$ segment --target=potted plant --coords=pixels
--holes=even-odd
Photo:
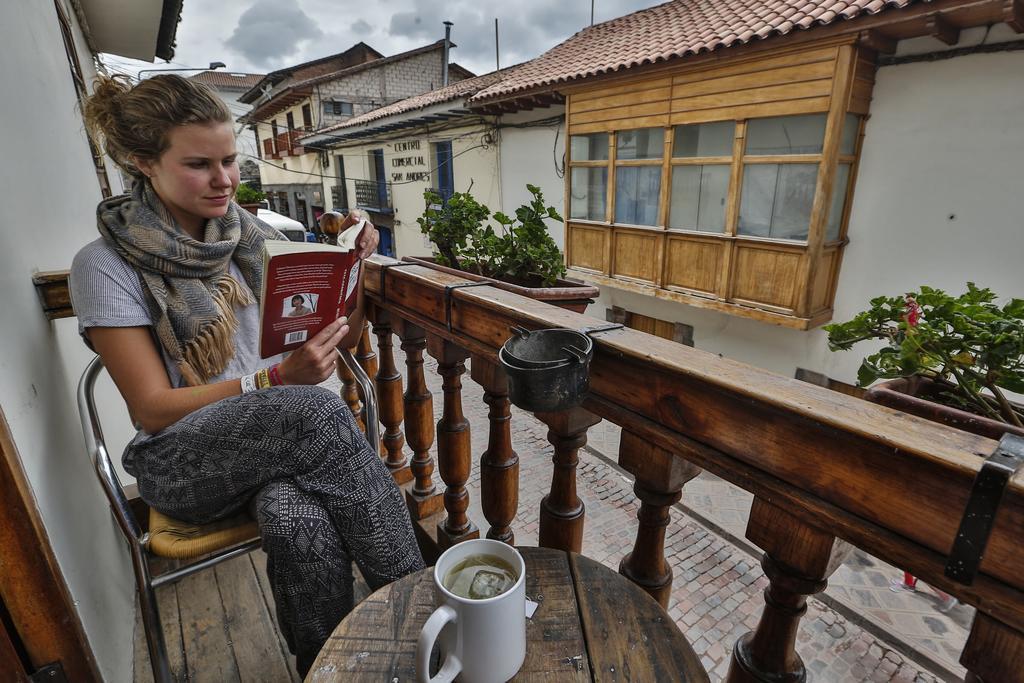
[[[435,257],[408,257],[404,259],[475,280],[486,280],[501,288],[582,313],[600,291],[594,286],[562,279],[566,271],[562,253],[548,232],[546,220],[563,220],[554,207],[546,205],[540,188],[527,184],[532,200],[516,210],[514,219],[500,212],[493,213],[468,193],[454,193],[446,202],[433,190],[425,190],[426,209],[417,222],[437,249]],[[498,225],[498,231],[487,221],[492,217]]]
[[[235,201],[243,208],[247,210],[252,214],[257,215],[260,204],[266,197],[265,193],[250,186],[243,182],[238,185],[235,192]]]
[[[868,390],[867,399],[992,438],[1008,432],[1024,435],[1024,407],[1010,401],[1005,392],[1024,393],[1024,299],[1012,299],[1000,307],[992,290],[967,283],[967,291],[958,298],[925,286],[902,297],[879,297],[871,300],[871,307],[848,322],[826,325],[830,350],[847,350],[862,340],[882,340],[886,345],[864,359],[858,372],[858,385],[866,387],[878,379],[890,379]]]

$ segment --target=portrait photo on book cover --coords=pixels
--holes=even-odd
[[[282,317],[301,317],[309,315],[316,312],[319,295],[312,293],[302,293],[288,297],[283,300],[283,304]]]

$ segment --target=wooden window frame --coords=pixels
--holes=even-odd
[[[725,107],[683,118],[672,112],[656,116],[628,109],[609,108],[601,122],[591,109],[601,89],[642,92],[646,101],[667,96],[656,92],[655,86],[664,89],[664,77],[656,75],[627,86],[625,78],[612,80],[613,85],[568,92],[565,150],[570,171],[566,178],[566,264],[598,283],[805,330],[830,320],[843,249],[846,244],[873,79],[873,57],[850,42],[814,47],[817,64],[831,51],[829,97],[776,105]],[[738,227],[745,167],[766,164],[816,164],[816,172],[805,240],[740,234]],[[723,232],[669,227],[673,170],[681,165],[730,165]],[[748,121],[785,116],[816,113],[826,119],[821,151],[814,154],[747,154]],[[618,168],[662,164],[657,226],[617,223],[615,201]],[[678,126],[735,121],[732,155],[674,158],[675,131]],[[606,213],[603,221],[567,217],[572,195],[572,168],[607,168]],[[661,127],[664,131],[664,151],[660,160],[617,160],[617,136],[621,131]],[[573,137],[594,134],[608,135],[608,160],[576,161],[570,156]],[[837,235],[826,241],[833,191],[840,165],[850,164]],[[859,117],[853,154],[844,154],[840,148],[847,113]],[[699,288],[678,281],[677,269],[697,263],[704,269]],[[779,280],[764,287],[753,274],[767,268]],[[685,88],[697,78],[691,69],[676,87]],[[576,93],[584,97],[579,121],[574,118]],[[639,259],[654,258],[653,264],[644,265]],[[707,252],[695,255],[683,253],[695,249]],[[629,263],[620,268],[620,256]],[[771,57],[778,65],[785,58]]]

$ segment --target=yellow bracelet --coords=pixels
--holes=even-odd
[[[256,384],[259,389],[266,389],[273,386],[269,376],[269,372],[265,367],[256,372]]]

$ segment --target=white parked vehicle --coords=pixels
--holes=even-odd
[[[307,232],[304,226],[299,222],[293,219],[270,210],[260,207],[258,211],[257,217],[278,230],[287,237],[290,241],[301,242],[305,242]]]

